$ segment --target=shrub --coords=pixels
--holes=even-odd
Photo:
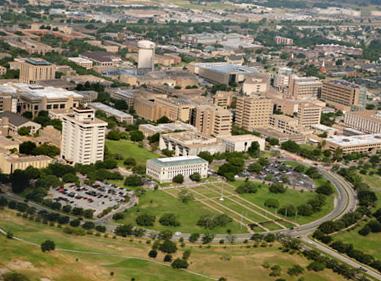
[[[55,245],[54,241],[50,240],[48,240],[44,241],[41,245],[41,248],[42,252],[46,252],[55,250]]]
[[[174,260],[171,265],[173,267],[171,268],[180,269],[184,269],[188,268],[189,264],[188,264],[187,260],[182,259],[178,258]]]
[[[149,251],[148,256],[152,258],[156,258],[158,253],[157,250],[153,249]]]
[[[181,174],[176,175],[175,177],[173,177],[172,181],[175,183],[182,184],[184,181],[184,176]]]
[[[153,226],[155,222],[155,216],[146,214],[143,214],[136,217],[136,223],[140,226]]]
[[[160,224],[164,225],[165,226],[174,226],[172,227],[180,226],[180,222],[179,222],[174,214],[168,213],[162,215],[159,220]]]
[[[277,199],[269,198],[271,199],[267,199],[264,203],[265,206],[269,208],[273,208],[275,209],[279,208],[279,201]]]
[[[270,185],[269,190],[270,192],[275,193],[285,193],[286,191],[286,187],[281,183],[274,183]]]

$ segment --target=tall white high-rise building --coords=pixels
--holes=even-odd
[[[71,164],[75,164],[78,163],[86,165],[94,163],[97,161],[103,161],[104,157],[105,135],[106,133],[107,123],[99,119],[95,118],[95,110],[88,108],[75,108],[73,114],[68,114],[63,117],[61,153],[61,158]]]
[[[137,43],[139,48],[138,55],[138,70],[148,70],[153,71],[154,69],[155,49],[155,43],[147,40],[142,40]]]

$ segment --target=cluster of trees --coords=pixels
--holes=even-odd
[[[373,219],[366,224],[360,229],[358,233],[361,235],[366,236],[370,233],[377,233],[381,232],[381,208],[377,210],[371,215],[376,219]]]
[[[249,193],[256,193],[258,189],[262,188],[263,186],[263,184],[256,182],[254,182],[246,180],[246,181],[239,185],[235,190],[236,192],[240,194]]]
[[[232,222],[232,219],[228,216],[224,214],[220,214],[222,215],[204,215],[200,217],[197,223],[197,225],[203,227],[207,229],[212,229],[218,227],[223,227],[227,225],[228,223]]]
[[[232,181],[236,180],[235,179],[235,175],[236,175],[243,171],[244,167],[245,158],[243,154],[241,153],[234,152],[230,153],[225,153],[227,163],[224,164],[220,166],[217,173],[222,176],[224,176],[227,180]]]
[[[326,256],[315,250],[303,250],[302,255],[312,262],[306,268],[311,271],[316,271],[316,272],[324,270],[326,268],[330,269],[336,273],[341,275],[347,279],[358,280],[369,281],[369,279],[361,275],[360,277],[358,269],[352,267],[344,263],[342,263],[333,258]],[[297,250],[300,251],[300,249]]]
[[[74,219],[67,215],[63,215],[59,213],[55,212],[49,212],[45,210],[38,210],[34,207],[30,206],[26,203],[22,202],[17,202],[12,200],[8,201],[5,197],[0,197],[0,208],[8,207],[10,209],[15,210],[20,213],[25,217],[30,219],[34,219],[36,222],[40,222],[46,224],[56,223],[60,225],[65,225],[74,228],[80,227],[84,230],[90,231],[94,229],[99,232],[105,232],[106,230],[105,226],[101,225],[96,225],[91,221],[83,221],[82,218],[76,218]],[[77,215],[73,208],[72,215]],[[64,211],[64,209],[61,210]],[[92,217],[92,211],[91,214]]]
[[[116,227],[114,231],[115,235],[123,237],[132,236],[141,237],[144,235],[145,231],[144,229],[135,227],[131,224],[122,224],[124,225],[119,225]]]
[[[370,255],[366,254],[361,251],[354,248],[352,244],[341,242],[343,241],[335,241],[330,244],[330,248],[331,247],[341,253],[345,253],[346,254],[350,257],[362,263],[372,267],[381,272],[381,261],[377,259]]]
[[[323,151],[320,147],[314,148],[310,148],[303,146],[302,146],[291,140],[287,140],[289,141],[284,142],[281,144],[281,148],[288,151],[292,153],[294,153],[308,159],[316,161],[317,160],[321,160],[327,162],[331,159],[332,154],[330,150],[325,150]]]
[[[58,147],[45,143],[38,146],[33,142],[29,141],[28,141],[21,143],[19,146],[19,151],[21,154],[32,155],[45,155],[53,158],[54,157],[58,155],[59,155],[60,151]]]
[[[171,262],[171,264],[172,268],[179,269],[186,269],[189,265],[188,260],[191,255],[191,251],[189,250],[185,250],[181,258],[176,258],[174,261],[172,255],[176,253],[178,249],[176,243],[170,240],[168,239],[170,238],[166,238],[162,240],[156,240],[153,245],[151,250],[149,251],[148,256],[151,258],[156,258],[158,254],[158,251],[163,252],[161,253],[165,254],[163,261],[166,262]]]
[[[159,223],[162,225],[166,226],[175,227],[180,226],[180,223],[177,218],[175,214],[171,213],[164,213],[159,219]],[[156,216],[147,214],[142,214],[137,216],[135,220],[138,225],[147,227],[152,226],[154,225],[156,220]]]

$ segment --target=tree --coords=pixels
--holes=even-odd
[[[174,214],[168,213],[162,215],[159,220],[160,224],[161,224],[165,226],[171,226],[173,227],[180,226],[180,222],[179,222]]]
[[[328,196],[334,193],[334,189],[331,183],[327,182],[325,182],[325,183],[317,187],[316,192],[320,194],[323,194]]]
[[[171,262],[172,260],[172,255],[168,254],[167,253],[164,257],[163,261],[166,262]]]
[[[74,183],[79,184],[79,180],[78,176],[74,175],[76,174],[69,173],[67,174],[66,174],[62,177],[62,181],[65,183]]]
[[[29,155],[33,154],[33,152],[36,148],[37,147],[36,144],[30,141],[28,141],[21,143],[19,146],[19,151],[21,154],[25,154]]]
[[[94,223],[90,221],[86,221],[83,225],[82,223],[82,228],[86,230],[91,230],[95,228],[95,224]]]
[[[189,264],[188,264],[187,260],[182,259],[178,258],[174,260],[171,265],[173,267],[171,268],[178,269],[184,269],[188,268]]]
[[[300,149],[300,146],[295,142],[291,140],[287,140],[289,141],[284,142],[281,144],[281,148],[288,151],[293,153],[297,153]]]
[[[201,177],[200,173],[196,172],[192,174],[191,173],[190,178],[191,180],[196,182],[200,182],[201,181]]]
[[[172,181],[175,183],[182,184],[184,182],[184,178],[182,174],[180,174],[176,175],[175,177],[173,177]]]
[[[55,250],[55,245],[54,241],[50,240],[48,240],[44,241],[41,245],[41,248],[42,252],[47,252]]]
[[[134,229],[132,225],[130,224],[126,225],[118,225],[114,231],[115,234],[119,236],[125,237],[134,233]]]
[[[124,161],[124,165],[128,166],[126,167],[131,167],[136,166],[136,160],[134,158],[130,157],[126,158]]]
[[[240,194],[249,193],[256,193],[257,191],[261,186],[261,184],[249,181],[245,181],[245,182],[241,184],[237,187],[235,191]]]
[[[251,157],[255,158],[259,157],[260,153],[260,146],[258,142],[256,141],[254,141],[254,143],[253,141],[248,149],[248,153]]]
[[[18,129],[18,131],[17,131],[20,136],[26,136],[30,135],[31,130],[30,127],[20,127],[22,128]]]
[[[148,256],[151,258],[156,258],[158,253],[157,250],[153,249],[149,251]]]
[[[198,233],[193,233],[189,236],[189,240],[192,244],[193,243],[197,242],[200,236],[200,234]]]
[[[289,268],[287,273],[291,276],[296,276],[302,274],[304,272],[304,268],[299,265],[295,265]]]
[[[150,144],[157,143],[158,143],[160,139],[160,135],[161,134],[157,133],[153,135],[148,137],[149,138],[147,138]]]
[[[140,226],[153,226],[155,222],[156,217],[152,215],[144,214],[143,214],[136,217],[136,223]]]
[[[279,208],[279,201],[276,199],[271,198],[267,199],[264,203],[265,206],[269,208],[273,208],[275,209]]]
[[[203,151],[199,153],[198,156],[203,159],[209,162],[210,163],[212,163],[214,157],[213,156],[210,152],[206,151]]]
[[[287,189],[282,183],[274,183],[269,186],[269,191],[273,193],[285,193]]]
[[[261,172],[263,168],[264,167],[257,162],[254,163],[250,164],[247,169],[250,172],[255,173],[257,174]]]
[[[27,173],[24,171],[18,169],[13,172],[13,173],[10,177],[11,184],[12,190],[15,193],[20,193],[30,186],[30,179]]]
[[[316,271],[316,272],[324,270],[326,266],[326,264],[322,262],[316,261],[314,261],[310,263],[307,267],[308,270],[312,271]]]
[[[168,254],[175,253],[177,251],[177,247],[175,243],[170,240],[164,240],[163,243],[160,244],[159,249],[161,252],[168,253]]]
[[[137,130],[135,131],[130,132],[130,137],[131,141],[136,142],[138,142],[144,140],[144,134],[140,131]]]
[[[129,175],[131,176],[127,176],[124,183],[125,185],[133,187],[138,186],[142,186],[144,184],[142,178],[140,176],[136,175]]]
[[[181,202],[185,203],[189,203],[188,202],[193,200],[194,198],[192,193],[187,190],[184,189],[179,192],[178,198],[179,198]]]

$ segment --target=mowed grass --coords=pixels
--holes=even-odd
[[[218,227],[208,230],[197,225],[197,222],[202,215],[218,215],[219,213],[209,208],[194,200],[187,203],[184,203],[164,191],[157,190],[155,191],[148,191],[140,197],[138,205],[130,209],[125,212],[125,218],[117,223],[133,224],[136,225],[136,217],[141,214],[147,214],[156,216],[156,221],[154,227],[147,227],[158,231],[170,229],[174,232],[179,231],[185,233],[194,233],[192,232],[203,233],[207,232],[214,233],[225,233],[229,229],[234,233],[241,233],[246,232],[246,229],[241,227],[238,223],[234,222],[228,224],[224,227]],[[175,214],[181,225],[177,227],[172,227],[164,226],[159,223],[159,218],[165,213],[170,213]]]
[[[143,147],[139,147],[137,144],[127,140],[121,140],[117,141],[107,140],[106,142],[106,146],[111,153],[116,154],[121,154],[124,158],[125,159],[131,157],[135,159],[138,165],[145,165],[147,160],[160,157],[156,154],[148,150]],[[123,165],[123,160],[119,160],[119,164]]]
[[[277,213],[277,209],[267,208],[264,204],[267,199],[274,199],[278,200],[280,207],[292,204],[295,206],[297,206],[305,203],[316,196],[316,192],[306,191],[301,191],[297,190],[289,189],[284,193],[271,193],[267,187],[263,187],[255,193],[251,194],[240,194],[241,197],[253,203],[274,213]],[[327,196],[327,200],[321,211],[310,216],[306,217],[301,216],[293,217],[288,217],[287,219],[295,222],[300,224],[304,224],[315,220],[326,215],[333,209],[334,201],[334,196],[332,195],[328,197]],[[231,186],[225,185],[227,189],[233,192],[235,188],[239,186],[244,181],[236,181],[234,182],[230,182]]]
[[[23,242],[8,239],[0,235],[0,268],[4,267],[19,272],[27,274],[34,281],[46,278],[56,281],[65,281],[69,280],[82,281],[102,281],[106,280],[125,281],[134,278],[138,281],[199,281],[216,280],[222,276],[231,281],[271,281],[275,279],[269,276],[270,270],[263,267],[264,263],[281,266],[281,278],[291,281],[295,281],[300,277],[310,281],[345,281],[342,277],[327,269],[317,273],[308,271],[297,277],[291,277],[287,275],[287,269],[296,264],[300,265],[305,268],[309,262],[300,255],[284,253],[280,251],[278,242],[266,247],[253,247],[252,241],[247,246],[235,245],[203,247],[186,242],[185,249],[191,249],[191,253],[189,271],[181,271],[172,269],[162,262],[164,256],[161,252],[156,259],[148,259],[147,254],[151,247],[144,240],[119,238],[115,239],[91,236],[73,236],[64,234],[60,229],[37,223],[15,216],[13,212],[7,211],[0,211],[0,227],[14,230],[15,236],[38,244],[47,239],[55,241],[58,248],[52,253],[42,253],[38,246]],[[183,249],[180,248],[174,257],[182,256]],[[73,252],[62,251],[63,247]],[[112,271],[114,273],[113,277],[109,276]]]

